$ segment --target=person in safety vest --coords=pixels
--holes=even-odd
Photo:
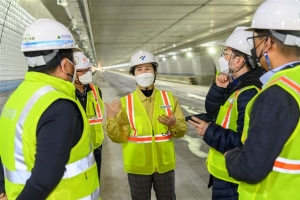
[[[80,102],[86,113],[87,117],[89,121],[91,132],[91,138],[94,150],[94,154],[98,169],[98,176],[100,181],[101,160],[102,144],[103,138],[104,140],[104,135],[102,127],[103,114],[104,110],[104,104],[102,100],[102,96],[101,91],[98,87],[92,84],[92,70],[91,68],[92,64],[85,55],[81,52],[75,52],[74,57],[76,72],[76,78],[74,83],[76,88],[76,96]]]
[[[96,165],[90,138],[90,126],[85,113],[75,96],[75,87],[73,83],[76,71],[73,62],[73,49],[75,49],[75,41],[70,31],[63,24],[51,19],[39,19],[25,29],[22,40],[21,50],[24,54],[28,64],[28,71],[25,75],[25,79],[10,97],[3,108],[0,120],[0,137],[6,139],[0,141],[1,155],[5,178],[5,188],[8,199],[29,200],[45,199],[50,200],[100,199],[100,191]]]
[[[246,110],[244,130],[242,137],[243,147],[231,150],[226,153],[226,165],[230,176],[241,182],[238,189],[240,200],[293,200],[300,199],[299,187],[300,181],[300,123],[299,121],[300,113],[299,109],[300,105],[300,63],[299,59],[300,51],[300,22],[299,18],[300,8],[300,2],[297,0],[267,0],[259,6],[254,15],[250,31],[254,31],[253,36],[249,37],[248,41],[253,44],[252,54],[264,69],[268,71],[260,79],[263,84],[263,89],[248,105]]]
[[[221,73],[217,76],[206,97],[205,105],[207,113],[213,116],[217,121],[209,123],[194,117],[189,122],[194,125],[199,135],[203,136],[203,140],[211,147],[207,159],[207,168],[211,175],[209,183],[209,187],[213,186],[212,189],[212,200],[222,199],[238,200],[238,195],[237,191],[238,185],[238,181],[229,176],[225,164],[224,153],[231,149],[242,146],[241,140],[244,124],[245,109],[250,100],[258,93],[262,85],[259,78],[262,74],[262,68],[256,68],[250,55],[252,46],[248,44],[247,37],[253,36],[251,32],[245,31],[246,27],[237,27],[229,37],[224,44],[225,48],[222,52],[219,62]]]
[[[140,51],[133,55],[130,62],[131,66],[129,73],[135,77],[137,84],[136,91],[121,98],[121,104],[118,100],[114,100],[110,105],[106,104],[107,115],[108,119],[106,123],[106,127],[107,133],[113,142],[122,143],[123,153],[124,169],[128,174],[128,178],[132,200],[151,200],[151,192],[152,184],[156,195],[156,198],[160,200],[169,199],[176,200],[175,189],[175,171],[174,173],[176,159],[173,138],[183,137],[187,131],[187,125],[185,121],[177,98],[173,96],[171,92],[156,89],[154,85],[157,69],[159,65],[154,56],[150,52],[144,51]]]

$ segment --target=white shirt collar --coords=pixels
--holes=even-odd
[[[271,79],[274,74],[283,69],[289,65],[299,62],[300,61],[293,61],[295,62],[291,62],[278,67],[267,72],[260,77],[260,81],[262,82],[263,86],[264,87],[267,82]]]

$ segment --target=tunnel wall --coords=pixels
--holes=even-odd
[[[21,42],[22,35],[25,28],[35,20],[29,13],[13,0],[0,0],[0,112],[3,106],[9,96],[16,88],[21,82],[24,78],[24,75],[27,70],[27,64],[23,55],[20,50]]]

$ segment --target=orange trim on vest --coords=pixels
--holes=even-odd
[[[300,87],[299,85],[288,78],[284,76],[281,77],[276,79],[270,82],[268,85],[270,85],[278,81],[282,81],[284,83],[289,86],[297,92],[300,93]]]
[[[169,134],[165,136],[164,135],[162,136],[157,136],[156,134],[155,138],[156,143],[157,142],[170,140],[172,137],[172,136],[173,135]]]
[[[281,161],[277,161],[277,159],[274,164],[274,168],[275,167],[288,170],[300,170],[300,164],[285,163]]]
[[[133,100],[133,96],[134,95],[130,94],[126,96],[127,104],[127,111],[129,119],[130,124],[132,128],[134,131],[133,135],[136,136],[137,134],[137,133],[134,121],[134,115],[133,111],[134,113]]]
[[[133,136],[129,137],[128,140],[130,142],[144,142],[142,143],[152,142],[152,136],[136,136],[138,135],[137,132],[134,119],[134,109],[133,98],[133,94],[129,94],[126,96],[127,110],[127,114],[131,128],[133,129]],[[160,91],[162,95],[163,103],[164,101],[164,106],[169,117],[172,113],[170,102],[168,98],[167,93],[164,91]],[[159,135],[155,135],[155,141],[157,142],[169,140],[172,138],[171,134],[169,133],[170,132]]]
[[[229,116],[230,116],[233,105],[234,102],[230,103],[230,105],[227,111],[224,119],[221,125],[223,128],[228,128]],[[239,92],[240,91],[236,91],[235,95],[234,96],[234,101],[235,101],[237,96]]]
[[[152,136],[148,136],[144,137],[129,137],[128,140],[129,142],[144,143],[148,143],[152,142]]]
[[[164,106],[170,106],[170,102],[167,95],[166,91],[161,91],[162,96],[164,104]],[[166,108],[166,112],[169,118],[170,116],[171,118],[172,112],[171,107],[166,107],[165,110]]]
[[[91,118],[93,119],[89,119],[89,123],[92,125],[95,124],[102,123],[103,118],[102,117],[101,109],[99,103],[98,94],[97,96],[96,88],[91,84],[88,85],[91,87],[93,96],[97,103],[96,108],[96,114],[97,118],[95,119]]]

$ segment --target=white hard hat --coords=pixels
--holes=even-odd
[[[86,69],[91,67],[92,65],[92,64],[86,56],[81,52],[74,52],[74,62],[76,70],[82,69]]]
[[[50,50],[67,49],[71,49],[75,48],[75,42],[73,36],[67,27],[60,23],[54,20],[50,19],[39,19],[32,24],[28,26],[25,30],[23,34],[21,47],[21,51],[24,52],[37,51]]]
[[[156,59],[153,54],[149,53],[151,52],[143,51],[142,50],[138,52],[131,57],[130,66],[132,67],[142,64],[149,63],[153,63],[157,68],[159,65]]]
[[[300,12],[300,4],[299,0],[267,0],[261,4],[256,11],[253,18],[252,22],[251,29],[265,29],[270,30],[271,34],[284,43],[285,45],[296,46],[300,47],[300,37],[288,33],[284,34],[277,31],[281,30],[286,31],[300,31],[300,22],[299,18]]]
[[[222,45],[230,47],[248,55],[251,55],[251,49],[254,47],[248,43],[247,38],[253,36],[253,32],[251,31],[244,31],[249,27],[237,27],[231,34],[227,39],[226,42],[221,44]]]
[[[256,29],[281,30],[300,30],[300,22],[299,18],[300,8],[300,4],[299,0],[267,0],[261,4],[257,9],[253,17],[251,28]]]

